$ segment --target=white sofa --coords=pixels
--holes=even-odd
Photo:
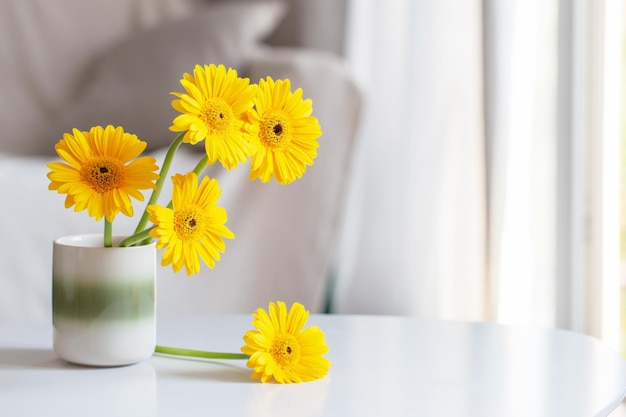
[[[66,130],[109,124],[120,125],[149,143],[149,152],[160,161],[173,135],[167,128],[175,114],[170,105],[170,91],[178,91],[182,73],[191,71],[195,63],[221,63],[235,68],[256,83],[261,77],[290,78],[294,86],[303,88],[305,97],[310,97],[323,130],[318,157],[302,179],[286,186],[248,181],[247,166],[228,172],[215,165],[207,173],[219,179],[223,192],[220,202],[229,212],[228,226],[236,233],[236,240],[230,241],[220,263],[212,270],[203,265],[200,275],[191,278],[167,268],[158,269],[158,315],[249,312],[274,300],[299,301],[315,313],[324,310],[329,274],[333,262],[355,143],[361,96],[338,57],[318,51],[267,46],[261,42],[281,20],[285,6],[277,2],[231,2],[208,6],[192,0],[102,0],[85,2],[81,0],[7,0],[0,3],[0,301],[0,323],[49,323],[50,309],[52,242],[56,237],[78,233],[102,233],[103,224],[63,206],[64,197],[48,190],[46,163],[55,159],[53,146]],[[196,148],[185,147],[178,153],[170,173],[185,172],[193,167],[203,152],[203,146]],[[120,215],[114,223],[114,233],[129,233],[136,221]],[[135,202],[135,211],[143,210],[144,204]],[[168,198],[170,187],[162,195]]]

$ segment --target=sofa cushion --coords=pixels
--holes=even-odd
[[[41,139],[48,129],[54,113],[66,104],[74,92],[88,62],[112,43],[130,35],[182,17],[191,13],[193,0],[14,0],[0,1],[0,88],[2,92],[0,103],[0,151],[24,154],[49,150],[49,143],[42,143]]]
[[[207,174],[218,179],[223,190],[220,203],[228,212],[228,225],[237,237],[227,243],[227,249],[215,269],[204,268],[195,279],[187,279],[168,268],[158,272],[159,297],[158,306],[160,316],[251,312],[271,301],[282,300],[289,304],[298,300],[314,313],[324,312],[331,271],[337,247],[356,144],[356,136],[361,106],[361,94],[340,59],[333,55],[311,50],[272,47],[257,49],[245,73],[254,82],[271,75],[274,79],[290,78],[293,88],[303,88],[303,97],[313,100],[313,113],[319,120],[323,133],[315,162],[301,179],[284,186],[274,182],[249,181],[249,164],[227,172],[218,163],[209,167]],[[178,155],[170,172],[181,172]]]
[[[80,0],[62,0],[67,3],[77,2],[77,8],[61,6],[72,13],[60,12],[43,0],[27,0],[23,2],[15,1],[0,4],[0,47],[2,28],[13,26],[1,20],[13,14],[24,21],[23,27],[43,28],[31,32],[23,28],[4,39],[15,39],[3,46],[9,51],[0,58],[0,85],[5,92],[0,109],[0,122],[3,128],[0,138],[0,152],[19,154],[54,154],[54,144],[71,128],[87,129],[94,125],[118,124],[149,142],[149,150],[168,144],[172,138],[168,128],[175,114],[171,108],[169,92],[180,90],[179,80],[184,72],[191,72],[196,63],[222,63],[236,68],[240,66],[259,40],[271,33],[284,13],[284,4],[279,1],[241,1],[205,6],[190,7],[192,0],[132,0],[96,1],[87,8]],[[101,22],[109,22],[110,33],[104,29],[108,25]],[[34,16],[49,15],[38,20]]]
[[[196,64],[223,64],[229,67],[240,68],[259,40],[268,35],[278,23],[283,13],[283,4],[275,2],[233,2],[202,8],[190,16],[136,35],[117,44],[100,56],[86,72],[90,80],[85,84],[78,97],[60,112],[50,130],[49,149],[64,133],[74,128],[86,130],[95,125],[120,125],[140,138],[147,141],[149,150],[166,146],[171,142],[175,135],[168,129],[177,113],[171,106],[172,91],[181,91],[180,80],[185,72],[191,73]]]

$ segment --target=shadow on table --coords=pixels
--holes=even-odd
[[[250,376],[252,370],[246,368],[245,361],[237,361],[233,362],[182,357],[176,357],[165,355],[155,355],[159,360],[172,361],[179,361],[177,366],[174,362],[164,369],[160,369],[156,372],[160,374],[167,374],[182,378],[195,379],[224,383],[257,383],[257,381],[252,380]]]
[[[0,368],[23,368],[46,369],[89,369],[85,367],[69,363],[59,358],[52,349],[32,348],[0,348]]]

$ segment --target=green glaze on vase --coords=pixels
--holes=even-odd
[[[156,250],[154,245],[121,248],[115,246],[123,237],[117,236],[114,240],[114,247],[103,248],[103,235],[74,235],[55,240],[53,248],[53,268],[52,303],[54,334],[54,349],[59,357],[73,363],[95,366],[118,366],[132,364],[150,357],[154,351],[156,340],[155,308],[156,304]]]

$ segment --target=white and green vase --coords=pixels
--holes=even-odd
[[[59,357],[69,362],[92,366],[119,366],[133,364],[148,358],[153,354],[156,342],[156,250],[154,244],[132,247],[115,247],[122,237],[114,237],[113,247],[103,247],[103,235],[75,235],[59,238],[53,242],[53,270],[52,301],[54,336],[54,350]]]

